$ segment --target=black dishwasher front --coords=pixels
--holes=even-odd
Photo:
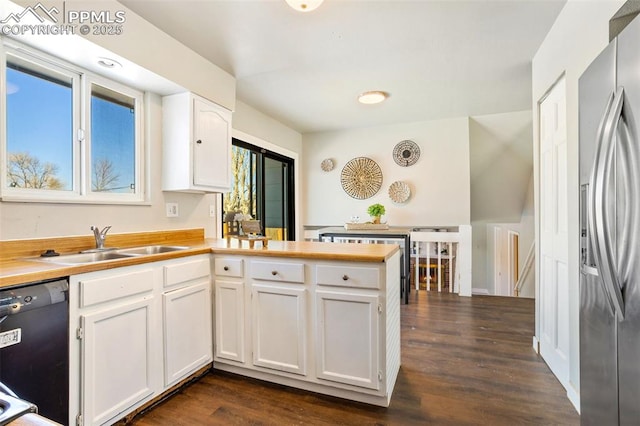
[[[39,414],[63,424],[69,424],[69,329],[68,278],[50,281],[42,281],[0,290],[0,381],[9,388],[19,397],[36,405]]]

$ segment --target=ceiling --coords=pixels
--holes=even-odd
[[[526,110],[531,109],[531,60],[567,0],[516,0],[428,1],[326,0],[317,10],[307,13],[296,12],[282,0],[233,0],[167,1],[119,0],[126,6],[201,55],[236,77],[238,99],[302,133],[308,133],[349,128]],[[362,105],[357,102],[357,95],[367,90],[381,90],[391,94],[386,102],[376,105]]]

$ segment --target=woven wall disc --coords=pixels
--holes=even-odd
[[[405,167],[411,166],[417,162],[420,156],[420,147],[414,142],[410,140],[403,140],[394,147],[393,154],[394,161],[399,165]]]
[[[342,170],[341,175],[341,184],[344,191],[350,196],[356,199],[366,199],[371,197],[377,193],[381,187],[383,178],[382,172],[378,164],[370,158],[364,157],[358,157],[349,161]]]

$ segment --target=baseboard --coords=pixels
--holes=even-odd
[[[540,350],[540,345],[539,341],[535,335],[533,337],[533,347],[536,353],[540,354],[539,348]]]
[[[572,383],[571,383],[566,387],[567,391],[567,396],[570,401],[573,405],[579,415],[580,413],[580,397],[579,390],[575,389]]]
[[[479,288],[472,288],[472,294],[483,295],[489,295],[489,291],[487,289]]]

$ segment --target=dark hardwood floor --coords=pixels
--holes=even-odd
[[[333,425],[337,424],[352,425],[509,425],[526,424],[541,425],[560,424],[579,425],[579,416],[568,400],[564,389],[532,347],[534,328],[534,300],[475,296],[471,298],[421,291],[412,293],[410,305],[402,305],[402,364],[390,407],[381,408],[302,391],[221,372],[214,371],[145,414],[137,417],[132,423],[138,426],[157,425],[263,425]]]

